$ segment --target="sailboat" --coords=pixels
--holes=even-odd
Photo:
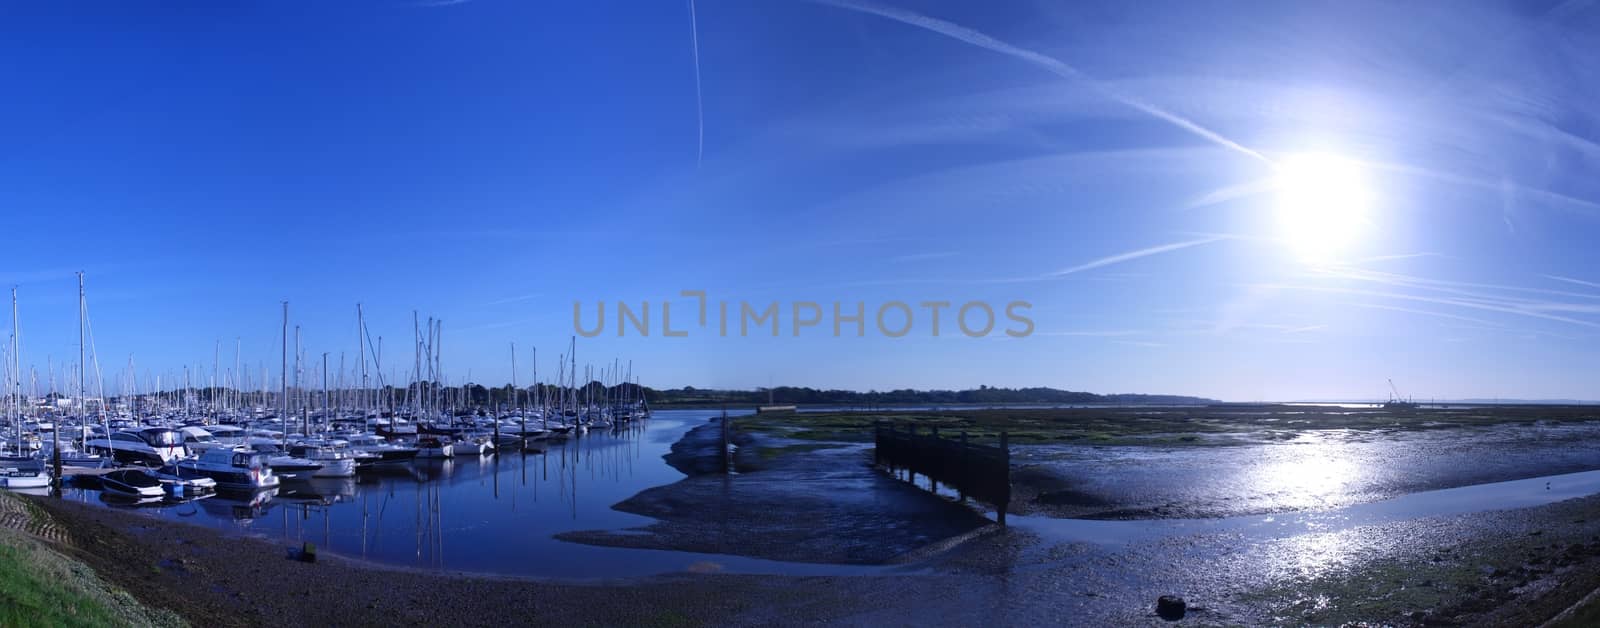
[[[8,406],[16,449],[15,456],[0,458],[0,487],[11,489],[49,487],[52,482],[52,477],[43,460],[33,454],[34,448],[27,443],[24,435],[20,359],[20,345],[18,319],[17,292],[14,286],[12,292],[12,331],[10,338],[9,356],[11,360],[6,369],[6,391],[9,397]]]

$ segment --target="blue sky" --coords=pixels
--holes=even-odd
[[[407,378],[413,310],[444,319],[444,366],[452,381],[505,382],[514,340],[526,382],[535,345],[543,378],[573,332],[573,303],[673,301],[675,322],[694,311],[680,290],[704,289],[713,301],[856,303],[1028,300],[1036,329],[1028,338],[930,336],[923,318],[907,337],[832,338],[828,323],[799,338],[660,337],[579,338],[579,362],[629,361],[651,386],[747,387],[784,384],[863,389],[1044,385],[1088,391],[1188,393],[1232,400],[1385,397],[1388,377],[1417,397],[1600,398],[1594,356],[1600,353],[1600,186],[1598,9],[1587,3],[1196,3],[736,2],[662,3],[473,1],[454,3],[344,2],[10,4],[0,9],[0,139],[0,283],[19,286],[24,369],[76,360],[75,270],[87,271],[94,346],[110,388],[131,358],[141,380],[210,370],[217,342],[228,370],[236,339],[250,368],[278,363],[279,301],[288,300],[309,356],[356,354],[355,303],[387,345],[383,371]]]

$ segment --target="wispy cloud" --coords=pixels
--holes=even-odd
[[[1119,337],[1143,335],[1147,332],[1136,330],[1108,330],[1104,331],[1060,331],[1036,332],[1032,335],[1047,336],[1080,337]]]
[[[1353,264],[1358,265],[1370,264],[1409,259],[1436,257],[1442,258],[1447,256],[1437,253],[1429,252],[1421,252],[1419,253],[1397,254],[1373,256],[1354,261]]]
[[[1062,78],[1080,83],[1108,98],[1163,121],[1220,146],[1265,162],[1272,162],[1262,154],[1193,121],[1123,91],[1109,84],[1099,81],[1068,64],[1047,55],[1013,45],[967,27],[907,10],[858,0],[812,0],[818,3],[882,17],[927,30],[982,48],[1018,59],[1042,68]]]
[[[1100,273],[1083,279],[1092,281],[1109,282],[1117,282],[1130,281],[1149,277],[1150,273],[1139,273],[1112,272],[1108,273]]]
[[[947,285],[1002,284],[1037,282],[1058,280],[1071,275],[1124,262],[1219,241],[1234,239],[1231,235],[1211,235],[1202,238],[1141,249],[1101,258],[1072,267],[1038,275],[1013,277],[971,278],[909,278],[857,281],[825,284],[812,287],[819,288],[860,287],[896,285]],[[1119,274],[1118,279],[1125,279],[1135,275]]]
[[[889,262],[895,264],[927,261],[952,257],[960,253],[952,250],[943,252],[931,252],[911,254],[899,256],[890,259]]]
[[[1114,343],[1130,346],[1153,348],[1159,348],[1169,346],[1164,343],[1149,341],[1119,340],[1115,340]]]
[[[1571,278],[1562,276],[1550,275],[1542,275],[1549,279],[1585,286],[1587,287],[1600,289],[1600,283]]]
[[[1498,301],[1516,300],[1512,297],[1489,294],[1483,291],[1516,292],[1591,299],[1600,299],[1598,294],[1475,282],[1440,280],[1395,273],[1362,269],[1346,266],[1328,266],[1314,269],[1310,272],[1331,277],[1430,290]]]
[[[1439,304],[1530,317],[1588,327],[1600,328],[1600,323],[1546,313],[1528,306],[1539,304],[1518,300],[1494,300],[1478,298],[1453,298],[1328,286],[1297,285],[1285,284],[1254,284],[1249,287],[1280,290],[1294,290],[1320,292]]]
[[[533,293],[503,298],[484,303],[485,306],[491,306],[525,302],[530,301],[541,296],[543,293]]]
[[[696,103],[697,135],[697,167],[702,164],[704,152],[704,111],[698,47],[698,28],[694,0],[688,0],[688,5],[691,30],[691,37]]]
[[[1212,236],[1203,238],[1155,246],[1104,257],[1086,263],[1049,273],[1047,277],[1058,277],[1121,263],[1137,259],[1230,239],[1230,236]]]
[[[1384,310],[1444,318],[1480,324],[1496,328],[1504,327],[1500,324],[1483,319],[1442,312],[1382,304],[1357,302],[1348,302],[1344,305],[1364,308]]]
[[[1475,177],[1412,164],[1374,161],[1358,161],[1365,167],[1430,179],[1459,186],[1484,190],[1502,195],[1504,207],[1508,209],[1518,197],[1552,208],[1562,210],[1572,214],[1591,218],[1600,217],[1600,203],[1545,189],[1520,184],[1503,177],[1491,179]],[[1508,228],[1512,228],[1507,214],[1503,212]]]
[[[478,331],[511,328],[539,321],[545,318],[541,316],[504,321],[498,321],[466,326],[455,330],[456,332],[473,331]]]
[[[1184,205],[1183,209],[1195,209],[1222,204],[1239,199],[1253,197],[1269,192],[1274,189],[1274,183],[1270,180],[1259,180],[1246,183],[1227,186],[1210,191],[1192,200]]]

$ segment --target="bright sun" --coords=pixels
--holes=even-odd
[[[1334,261],[1347,249],[1357,242],[1368,222],[1368,213],[1372,200],[1372,193],[1360,164],[1331,154],[1314,153],[1294,155],[1279,163],[1275,184],[1277,195],[1277,215],[1281,237],[1293,253],[1308,263],[1324,263]]]

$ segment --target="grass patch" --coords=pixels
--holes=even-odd
[[[827,443],[803,443],[783,446],[764,446],[760,448],[760,457],[764,460],[773,460],[789,454],[807,452],[838,447],[838,445]]]
[[[57,551],[40,538],[17,529],[0,527],[0,626],[186,626],[185,622],[173,613],[146,608],[128,593],[105,582],[87,565]],[[25,520],[12,517],[9,524],[26,529],[45,529],[54,525],[49,516],[28,500],[0,491],[0,512],[26,513]]]
[[[0,626],[100,626],[125,625],[116,609],[75,585],[93,574],[73,573],[74,568],[88,569],[43,547],[35,541],[8,532],[0,543]]]
[[[1217,405],[1186,407],[1116,407],[1033,409],[958,409],[935,411],[883,411],[798,413],[739,416],[739,429],[808,441],[870,442],[874,422],[890,421],[902,426],[913,425],[925,433],[936,428],[948,438],[965,431],[974,442],[993,442],[1004,431],[1015,444],[1066,444],[1199,446],[1292,439],[1307,431],[1336,429],[1381,432],[1455,429],[1507,424],[1558,423],[1600,420],[1600,406],[1515,406],[1421,409],[1390,411],[1385,409],[1271,405]]]

